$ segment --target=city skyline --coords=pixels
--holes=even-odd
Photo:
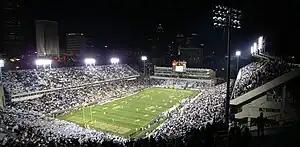
[[[153,37],[158,24],[163,24],[164,32],[169,43],[176,40],[176,34],[180,33],[185,34],[198,33],[200,39],[207,49],[219,54],[223,55],[226,51],[221,43],[214,42],[221,42],[224,37],[223,30],[214,28],[213,29],[211,17],[213,3],[201,3],[197,5],[194,3],[181,3],[175,2],[171,3],[163,2],[159,3],[153,2],[126,2],[120,3],[96,2],[90,1],[82,3],[71,1],[66,1],[62,2],[56,1],[34,1],[24,4],[30,12],[31,16],[31,22],[40,19],[57,21],[59,25],[60,47],[63,48],[66,46],[64,38],[66,32],[82,32],[91,35],[95,44],[99,49],[106,45],[117,48],[139,48],[147,51],[146,46],[149,37]],[[243,51],[250,50],[251,43],[259,36],[271,36],[272,42],[276,42],[279,38],[276,32],[281,22],[276,23],[276,17],[281,18],[280,14],[283,8],[279,9],[277,7],[283,5],[279,3],[275,4],[271,4],[261,1],[254,1],[239,5],[232,2],[226,5],[241,8],[243,12],[243,19],[242,21],[243,29],[237,31],[233,31],[232,44],[233,49],[237,48]],[[27,37],[31,40],[36,37]],[[55,7],[55,11],[49,11]]]

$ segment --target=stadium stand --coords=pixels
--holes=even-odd
[[[248,126],[241,126],[237,123],[232,123],[228,126],[223,124],[224,116],[224,105],[226,94],[226,83],[213,86],[207,86],[193,81],[177,79],[138,78],[134,80],[127,80],[125,79],[138,73],[127,65],[104,65],[106,66],[65,68],[46,70],[32,70],[10,71],[4,74],[4,86],[13,94],[33,92],[55,88],[62,88],[57,90],[42,94],[42,98],[14,102],[10,105],[0,112],[0,143],[4,146],[95,146],[165,146],[170,143],[173,146],[215,146],[222,143],[217,132],[220,128],[224,128],[229,129],[229,138],[230,146],[242,146],[251,142],[251,135]],[[52,116],[57,114],[64,113],[83,104],[96,103],[104,103],[141,90],[152,86],[157,87],[193,88],[197,89],[206,87],[199,98],[184,101],[174,110],[168,113],[166,121],[160,126],[146,137],[135,140],[93,130],[93,129],[84,128],[74,123],[56,119]],[[233,99],[246,93],[291,70],[287,64],[265,60],[263,61],[253,62],[240,70],[240,76],[236,80],[231,82],[233,93]],[[118,80],[104,81],[108,79],[116,79]]]
[[[53,89],[62,88],[81,86],[88,84],[93,84],[102,81],[110,79],[114,79],[123,78],[139,74],[127,65],[103,65],[105,66],[85,67],[57,68],[47,69],[49,68],[43,69],[39,69],[19,70],[4,72],[3,75],[3,79],[4,85],[7,89],[12,95],[12,96],[21,94]]]
[[[233,99],[238,97],[262,85],[292,70],[293,69],[291,65],[283,61],[277,60],[262,60],[254,62],[253,62],[242,68],[241,68],[239,72],[236,80],[235,83],[232,96]]]
[[[251,63],[240,69],[234,85],[230,103],[235,112],[234,118],[241,120],[249,126],[251,130],[256,130],[257,128],[256,124],[257,118],[262,112],[265,118],[266,124],[266,128],[271,129],[282,127],[292,124],[298,119],[295,107],[293,107],[293,102],[287,99],[293,99],[292,90],[295,84],[293,81],[300,77],[300,70],[299,66],[294,65],[281,60],[277,58],[270,58],[266,59],[261,59],[257,61]]]

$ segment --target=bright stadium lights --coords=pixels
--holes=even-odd
[[[2,59],[0,59],[0,84],[2,84],[2,67],[4,67],[4,60]]]
[[[118,64],[119,62],[119,58],[112,58],[110,59],[111,63],[112,64]]]
[[[256,40],[258,41],[254,42],[253,46],[251,48],[251,54],[253,55],[257,55],[262,54],[264,53],[265,45],[264,47],[265,38],[262,36],[261,36]]]
[[[95,65],[96,61],[94,58],[86,58],[85,60],[84,58],[84,63],[85,61],[86,66],[91,65]]]
[[[258,50],[261,51],[263,47],[263,36],[260,36],[258,39]]]
[[[242,14],[241,10],[231,8],[224,6],[218,5],[213,8],[213,24],[215,27],[219,27],[222,28],[230,26],[232,28],[241,28],[241,25],[240,20],[242,16]]]
[[[229,122],[229,112],[230,90],[229,92],[230,86],[230,47],[231,33],[231,29],[234,28],[241,28],[241,24],[240,22],[242,14],[241,10],[239,10],[232,8],[220,5],[216,5],[213,9],[213,25],[218,28],[226,28],[227,30],[227,57],[228,55],[227,62],[227,79],[226,77],[227,83],[226,97],[225,112],[225,121],[227,125]]]
[[[241,51],[236,51],[236,55],[237,57],[241,55]]]
[[[45,68],[47,66],[49,66],[51,69],[52,60],[48,59],[37,59],[36,58],[35,63],[38,69],[38,66],[43,66]]]
[[[241,55],[241,51],[237,50],[239,51],[236,51],[236,55],[237,63],[237,73],[239,70],[239,58]]]
[[[256,41],[253,45],[253,50],[256,55],[257,52],[257,45]]]
[[[146,61],[147,60],[147,56],[142,56],[141,59],[142,61]]]
[[[0,68],[3,67],[4,67],[4,60],[2,59],[0,59]]]
[[[144,76],[146,76],[146,67],[145,63],[147,59],[147,56],[142,56],[141,59],[143,61],[144,65]]]

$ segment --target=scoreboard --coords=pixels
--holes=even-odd
[[[178,72],[185,72],[186,70],[186,62],[184,61],[175,61],[175,59],[172,63],[172,67],[173,71]]]

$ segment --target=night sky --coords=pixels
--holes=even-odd
[[[222,52],[220,44],[223,31],[212,27],[212,8],[213,4],[226,4],[243,10],[242,29],[237,30],[233,30],[232,43],[232,48],[238,48],[242,50],[249,50],[252,43],[261,35],[267,35],[270,40],[279,40],[281,35],[282,25],[285,19],[287,19],[286,14],[287,2],[272,1],[272,4],[261,0],[243,1],[229,1],[224,3],[205,1],[113,1],[95,1],[87,0],[83,1],[75,0],[71,1],[67,0],[60,1],[56,0],[33,0],[28,6],[33,19],[45,19],[58,21],[60,26],[60,34],[62,35],[66,32],[83,32],[92,36],[97,45],[107,44],[112,46],[123,47],[128,47],[143,48],[147,40],[155,31],[157,24],[162,23],[168,40],[172,41],[177,33],[198,33],[203,41],[207,49]],[[273,44],[273,48],[281,44]]]

